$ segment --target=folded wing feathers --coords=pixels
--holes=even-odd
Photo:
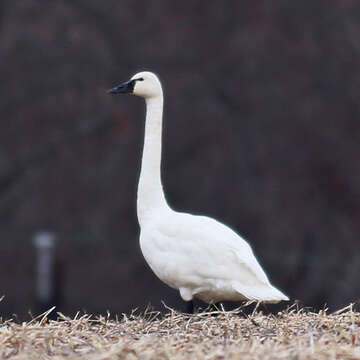
[[[289,299],[283,293],[271,285],[266,274],[258,262],[250,246],[246,241],[230,228],[215,220],[207,217],[193,215],[182,213],[177,213],[184,221],[177,222],[177,226],[173,223],[162,222],[162,233],[178,244],[181,249],[187,253],[187,256],[195,258],[196,262],[188,270],[192,271],[204,279],[208,277],[230,282],[233,289],[250,300],[269,302],[276,302]]]

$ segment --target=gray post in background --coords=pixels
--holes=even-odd
[[[59,296],[59,284],[57,280],[59,280],[59,274],[56,273],[60,271],[57,263],[58,263],[56,256],[56,238],[54,233],[42,231],[44,232],[36,233],[33,240],[36,251],[36,263],[35,300],[36,312],[39,313],[45,312],[54,306],[58,306]]]

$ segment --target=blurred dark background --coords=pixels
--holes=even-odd
[[[161,309],[161,300],[178,309],[185,308],[177,292],[162,284],[150,271],[140,253],[135,203],[143,140],[144,101],[131,96],[111,97],[105,91],[140,70],[151,70],[159,74],[165,90],[165,120],[163,154],[163,181],[169,202],[175,209],[213,216],[231,226],[248,239],[273,283],[294,299],[300,299],[305,305],[335,309],[359,298],[360,172],[360,98],[360,2],[353,0],[331,1],[208,1],[108,1],[84,0],[58,1],[2,0],[0,4],[0,107],[1,111],[0,152],[0,295],[6,295],[0,306],[0,314],[25,316],[29,309],[36,312],[35,299],[36,255],[33,240],[36,233],[46,230],[56,235],[56,271],[61,297],[58,310],[71,314],[78,310],[119,313],[151,304]]]

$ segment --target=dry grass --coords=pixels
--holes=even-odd
[[[263,359],[360,359],[360,313],[353,310],[353,305],[349,306],[330,315],[323,311],[316,313],[291,308],[276,315],[265,315],[259,311],[245,317],[242,312],[210,312],[193,315],[181,314],[170,309],[166,315],[148,312],[142,315],[123,315],[122,319],[114,320],[102,316],[93,319],[90,315],[77,316],[72,319],[60,314],[57,321],[48,321],[45,315],[26,323],[19,324],[9,321],[0,322],[0,358],[23,359],[130,359]]]

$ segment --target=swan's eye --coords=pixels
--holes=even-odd
[[[144,81],[144,78],[137,78],[139,79],[135,79],[138,81]]]

